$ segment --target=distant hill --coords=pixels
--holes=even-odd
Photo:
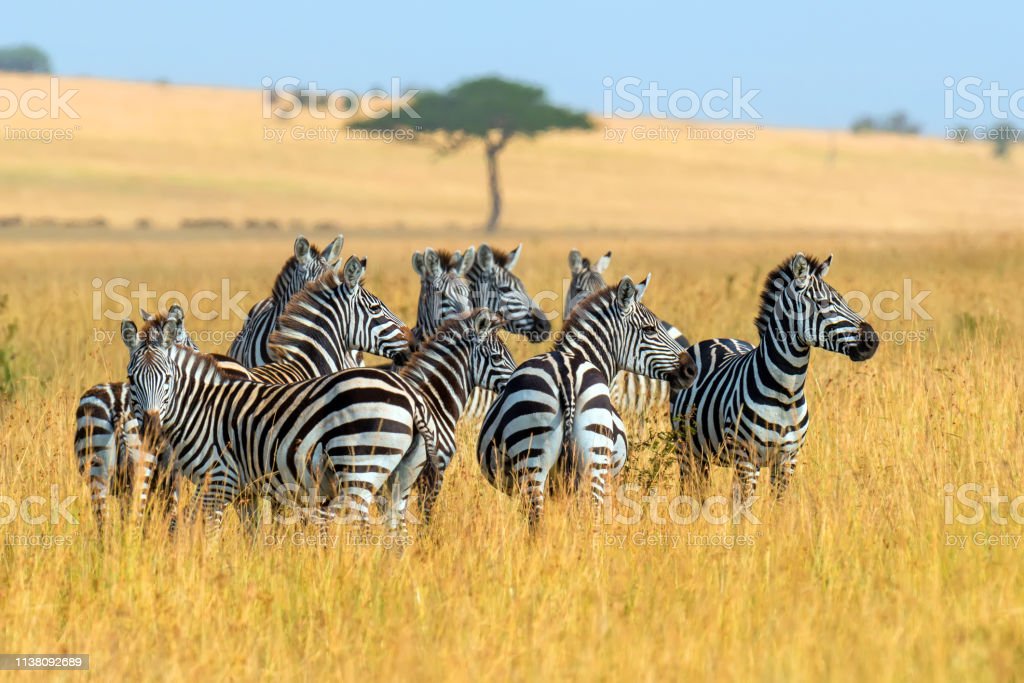
[[[427,148],[381,140],[347,139],[339,121],[302,116],[291,121],[263,120],[260,92],[60,77],[60,91],[79,90],[67,103],[80,118],[32,119],[19,115],[0,121],[0,216],[74,218],[103,217],[113,227],[128,227],[143,218],[156,230],[199,217],[241,224],[250,219],[280,223],[330,221],[352,226],[477,228],[486,211],[487,198],[481,152],[469,149],[443,159]],[[597,119],[594,132],[550,135],[536,142],[515,141],[502,159],[506,226],[580,230],[597,228],[681,231],[730,230],[864,231],[868,232],[1018,230],[1024,210],[1024,161],[1012,153],[1008,160],[994,160],[989,144],[956,144],[936,139],[836,132],[724,127],[647,119],[634,121]],[[17,92],[50,86],[49,76],[3,74],[3,86]]]

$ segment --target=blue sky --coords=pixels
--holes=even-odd
[[[856,116],[904,109],[931,134],[941,134],[948,123],[944,117],[945,78],[974,76],[1012,90],[1024,87],[1024,65],[1015,5],[989,2],[972,9],[969,4],[921,1],[834,3],[821,0],[750,5],[737,3],[667,3],[663,6],[624,3],[575,2],[325,3],[195,2],[141,3],[136,0],[91,3],[32,1],[4,7],[0,44],[32,42],[50,53],[57,73],[137,80],[151,80],[258,88],[263,77],[293,76],[332,88],[369,89],[398,77],[405,87],[445,87],[472,75],[494,73],[543,85],[554,102],[600,113],[605,97],[604,79],[633,77],[671,91],[687,89],[700,95],[714,89],[729,89],[737,77],[744,91],[760,90],[751,102],[766,126],[846,128]],[[976,123],[989,123],[993,118],[986,113]]]

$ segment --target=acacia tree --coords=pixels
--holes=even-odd
[[[486,225],[487,232],[495,231],[499,221],[502,205],[498,168],[498,156],[514,136],[531,137],[550,130],[588,129],[593,126],[586,114],[558,107],[547,102],[544,89],[495,77],[485,77],[463,82],[445,92],[423,91],[412,100],[409,107],[380,118],[360,120],[352,127],[366,129],[409,129],[413,134],[408,139],[433,145],[442,155],[454,152],[470,140],[477,139],[483,142],[486,158],[492,211]]]

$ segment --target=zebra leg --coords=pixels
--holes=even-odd
[[[797,462],[797,458],[796,454],[787,454],[782,456],[772,465],[771,472],[771,481],[776,499],[782,499],[787,491],[796,467]]]
[[[747,509],[752,505],[760,472],[760,468],[755,460],[745,455],[736,459],[733,489],[733,499],[734,511],[737,515],[740,510]]]

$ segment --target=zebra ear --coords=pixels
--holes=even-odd
[[[134,322],[130,320],[123,320],[121,326],[121,337],[124,343],[129,350],[134,350],[139,344],[138,330]]]
[[[473,328],[477,336],[484,336],[496,327],[496,320],[493,313],[488,308],[481,308],[474,314],[472,322]]]
[[[809,264],[805,256],[802,252],[797,252],[790,261],[790,268],[796,288],[801,289],[805,288],[808,284],[808,278],[810,274]]]
[[[145,310],[140,308],[140,311],[143,321],[148,322],[153,320],[154,316]]]
[[[420,252],[416,251],[412,256],[412,265],[414,270],[418,275],[422,276],[424,271],[424,255]]]
[[[494,265],[494,257],[493,252],[489,245],[485,244],[482,244],[477,253],[476,262],[482,270],[489,271],[493,269]]]
[[[305,237],[300,235],[294,242],[294,255],[297,261],[301,263],[306,263],[310,258],[310,243]]]
[[[178,342],[181,327],[179,321],[174,318],[169,317],[164,323],[162,329],[162,337],[161,342],[164,347],[168,347]]]
[[[829,254],[829,255],[818,267],[815,272],[815,275],[819,278],[824,278],[828,272],[833,258],[833,254]]]
[[[327,264],[332,266],[337,263],[340,258],[344,239],[343,235],[339,234],[324,250],[321,254],[325,260]]]
[[[441,266],[440,259],[436,251],[428,247],[424,253],[424,266],[426,273],[432,277],[438,277],[441,273]]]
[[[610,260],[612,255],[612,251],[607,251],[598,261],[594,269],[599,273],[603,273],[607,269],[610,264]]]
[[[637,292],[637,287],[629,276],[624,276],[617,286],[616,293],[616,300],[620,308],[627,310],[632,306],[635,301]]]
[[[583,270],[581,253],[576,249],[572,249],[569,253],[568,261],[571,273],[576,274]]]
[[[522,247],[522,242],[516,248],[509,253],[504,268],[509,271],[512,271],[519,259]]]
[[[176,319],[179,323],[183,322],[184,318],[184,312],[182,308],[179,304],[175,304],[170,307],[168,314],[168,319]]]
[[[652,277],[651,273],[648,273],[646,277],[642,281],[636,285],[636,293],[635,300],[639,303],[642,299],[649,284]]]
[[[456,269],[456,274],[461,277],[465,277],[474,264],[475,258],[475,250],[473,246],[471,246],[461,255],[461,261]]]
[[[365,258],[361,259],[353,255],[346,262],[343,271],[343,280],[346,285],[351,288],[358,287],[365,273],[366,265]]]

